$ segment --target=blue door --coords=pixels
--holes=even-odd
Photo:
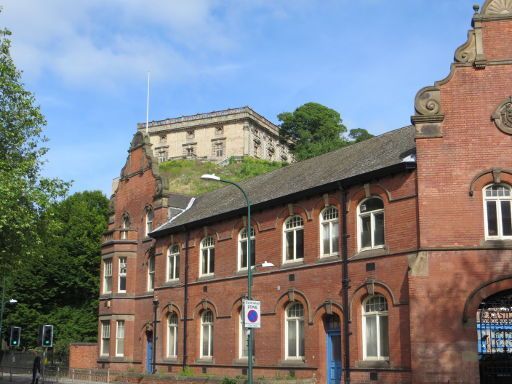
[[[339,331],[328,331],[327,334],[327,383],[330,384],[339,384],[341,381],[341,336]]]
[[[146,372],[151,373],[153,373],[153,360],[152,362],[153,350],[152,333],[148,332],[147,335],[146,357]]]

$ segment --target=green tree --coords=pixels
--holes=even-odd
[[[351,129],[348,135],[351,140],[352,143],[358,143],[365,140],[375,137],[366,130],[361,128],[357,128],[355,129]]]
[[[43,145],[46,140],[41,131],[46,122],[32,94],[24,88],[21,78],[21,72],[17,70],[10,55],[9,30],[1,30],[0,35],[0,279],[8,273],[14,265],[32,253],[35,245],[41,241],[40,231],[41,219],[47,207],[64,195],[68,184],[56,179],[49,179],[41,176],[41,168],[44,156],[47,150]]]
[[[293,143],[291,148],[296,160],[302,160],[322,154],[341,147],[348,143],[343,136],[347,129],[342,123],[342,120],[338,112],[320,104],[310,102],[299,107],[293,112],[285,112],[278,115],[278,119],[281,121],[280,128],[280,134],[281,138],[287,141],[291,140]]]
[[[277,116],[281,122],[280,127],[280,134],[281,140],[288,142],[292,141],[291,148],[292,152],[298,161],[319,155],[342,147],[347,145],[365,140],[373,136],[365,130],[360,128],[351,130],[346,139],[347,128],[342,123],[341,115],[336,111],[320,104],[311,102],[298,107],[294,112],[286,112],[282,113]]]
[[[107,229],[109,200],[99,191],[76,193],[49,208],[46,215],[47,221],[45,239],[39,248],[40,256],[31,258],[16,268],[16,280],[12,282],[12,294],[19,302],[8,314],[6,324],[23,326],[23,342],[25,347],[37,347],[37,327],[42,324],[54,324],[55,353],[65,354],[70,342],[82,342],[95,341],[97,336],[97,318],[99,287],[100,248],[102,233]]]

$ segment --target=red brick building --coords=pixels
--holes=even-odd
[[[195,372],[234,376],[246,373],[247,359],[246,337],[241,324],[242,300],[247,293],[247,264],[255,264],[252,297],[261,301],[261,328],[254,332],[254,377],[314,377],[321,383],[350,379],[350,383],[449,383],[512,382],[510,355],[512,346],[512,118],[512,1],[488,0],[475,13],[467,42],[457,49],[449,77],[419,91],[411,125],[346,148],[313,158],[240,183],[252,202],[251,224],[247,223],[245,199],[233,185],[192,199],[168,193],[155,165],[148,139],[140,132],[135,135],[112,202],[113,213],[102,251],[98,365],[106,367],[144,371],[177,372],[188,366]],[[248,237],[252,239],[255,261],[244,252]],[[259,266],[265,260],[275,264],[270,269]],[[499,377],[494,374],[496,366],[503,368]]]

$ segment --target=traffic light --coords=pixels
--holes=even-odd
[[[12,347],[17,347],[20,345],[21,329],[20,327],[15,326],[11,326],[10,329],[9,346]]]
[[[46,347],[46,348],[54,346],[53,345],[53,325],[43,325],[42,329],[41,342],[42,347]]]

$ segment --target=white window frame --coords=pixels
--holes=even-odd
[[[167,358],[177,358],[177,350],[178,342],[177,344],[178,334],[178,323],[179,319],[176,312],[170,312],[167,318]],[[174,343],[171,343],[171,335],[173,335],[172,339]]]
[[[208,236],[201,241],[200,249],[199,276],[213,276],[215,267],[215,242],[213,236]],[[203,253],[206,257],[206,268],[203,274],[203,266],[205,262],[203,255]],[[213,270],[210,270],[211,260],[213,257]]]
[[[339,255],[339,213],[338,209],[334,206],[329,206],[320,211],[320,257],[326,257],[335,256]],[[329,250],[326,251],[324,248],[324,231],[327,230],[329,235]],[[333,251],[334,245],[334,239],[336,239],[336,245],[337,251]]]
[[[358,247],[359,251],[367,250],[372,249],[380,249],[385,247],[385,222],[384,203],[380,197],[374,196],[365,199],[359,203],[357,210],[357,235]],[[375,244],[375,216],[381,213],[383,214],[383,226],[382,230],[384,235],[384,240],[383,244]],[[370,217],[370,223],[371,227],[370,234],[371,237],[370,246],[364,247],[362,245],[362,234],[363,226],[362,222],[363,218],[368,216]],[[383,209],[378,209],[366,212],[361,212],[361,208],[365,202],[372,199],[377,199],[381,201],[383,205]]]
[[[389,360],[389,356],[383,356],[382,351],[380,329],[380,322],[383,317],[386,317],[388,322],[387,338],[388,348],[388,354],[389,352],[389,323],[388,306],[386,298],[380,294],[377,294],[366,297],[362,304],[362,327],[363,349],[363,360]],[[368,356],[367,353],[366,326],[366,322],[368,317],[376,317],[376,332],[377,352],[377,356]],[[368,311],[368,313],[365,308],[367,303],[371,300],[376,298],[379,297],[383,299],[385,303],[385,310]]]
[[[483,188],[483,198],[484,218],[485,238],[489,240],[493,240],[512,239],[512,235],[503,235],[503,225],[502,216],[503,214],[501,202],[505,202],[506,201],[510,202],[511,209],[512,211],[512,189],[509,185],[501,183],[497,183],[495,184],[489,184]],[[497,234],[498,235],[489,235],[488,220],[488,215],[487,202],[491,201],[495,201],[496,205]],[[502,187],[508,191],[508,196],[489,196],[488,198],[486,191],[494,187]]]
[[[110,354],[110,321],[101,321],[101,338],[100,355],[103,356],[109,356]],[[105,349],[106,347],[107,351],[105,353]]]
[[[124,356],[125,336],[125,321],[123,320],[119,320],[117,321],[116,322],[116,356]]]
[[[243,307],[239,313],[239,326],[238,349],[238,356],[240,360],[244,360],[243,359],[247,360],[248,358],[248,331],[249,329],[244,328],[244,322]]]
[[[241,229],[238,236],[238,271],[247,270],[247,266],[245,267],[242,266],[243,260],[243,250],[245,250],[247,254],[247,227]],[[250,239],[251,243],[251,254],[254,253],[254,257],[256,255],[255,250],[255,234],[254,227],[251,227],[251,235]],[[249,265],[251,255],[247,255],[247,265]],[[252,264],[253,267],[256,264]]]
[[[123,256],[118,258],[118,292],[121,293],[125,293],[126,291],[127,277],[127,257]],[[121,282],[123,278],[124,280],[125,290],[121,289]]]
[[[103,262],[103,294],[107,294],[112,292],[112,258],[108,258],[110,259],[105,259]]]
[[[173,244],[168,248],[167,265],[167,272],[166,270],[167,281],[179,281],[180,255],[180,249],[179,244]]]
[[[301,216],[295,215],[287,218],[283,224],[283,259],[283,263],[292,263],[298,261],[302,261],[304,258],[304,221]],[[293,254],[291,259],[287,259],[287,233],[291,232],[293,233]],[[302,237],[303,241],[302,244],[302,257],[297,257],[297,235],[298,231],[302,231]]]
[[[286,307],[285,314],[285,360],[303,360],[305,356],[305,339],[304,316],[304,305],[301,303],[296,301],[291,303]],[[294,322],[295,326],[296,354],[292,356],[289,353],[288,337],[289,335],[289,326],[290,322]],[[302,316],[290,316],[289,311],[296,305],[300,306],[302,310]],[[301,342],[300,337],[300,326],[303,330],[303,338],[302,342],[304,345],[304,355],[300,355],[300,346]]]
[[[154,291],[155,285],[155,275],[156,263],[155,256],[153,255],[148,258],[148,264],[147,273],[148,277],[147,284],[148,291]]]
[[[149,233],[152,232],[153,228],[154,216],[154,212],[152,208],[151,207],[147,207],[146,209],[145,222],[145,237],[148,237]]]
[[[208,309],[201,314],[201,318],[200,341],[200,358],[209,359],[213,359],[213,335],[214,327],[213,312]],[[208,341],[207,350],[204,354],[203,345],[204,335],[205,331],[208,332]]]

